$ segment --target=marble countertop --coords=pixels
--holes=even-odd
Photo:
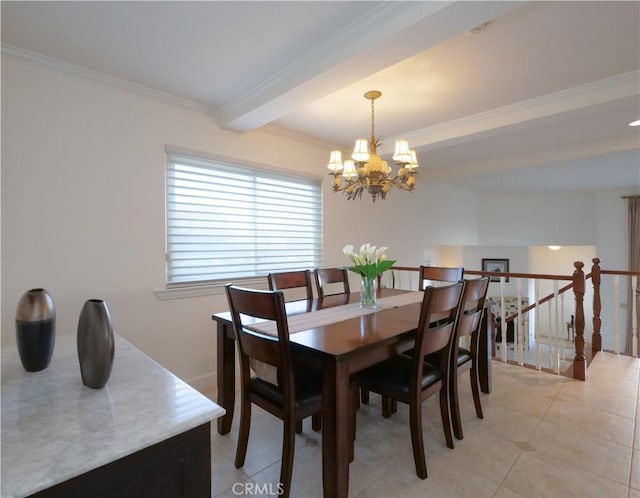
[[[23,369],[15,346],[2,348],[1,410],[1,497],[23,496],[37,492],[196,427],[223,415],[225,410],[205,397],[119,336],[116,336],[114,362],[110,378],[105,388],[96,390],[83,385],[78,361],[75,335],[58,335],[51,364],[41,372],[27,372]]]

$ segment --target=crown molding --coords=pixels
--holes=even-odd
[[[640,71],[633,71],[557,92],[450,121],[404,134],[400,137],[392,137],[388,140],[394,141],[401,138],[410,140],[413,148],[428,146],[435,147],[468,141],[480,134],[530,121],[621,99],[640,94]]]
[[[18,47],[8,44],[3,43],[1,49],[2,55],[9,55],[41,65],[45,66],[104,84],[140,94],[193,110],[211,114],[211,110],[205,106],[197,102],[154,89],[144,85],[115,77],[77,65],[65,62],[59,59],[53,58]]]

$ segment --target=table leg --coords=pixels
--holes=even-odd
[[[217,378],[218,398],[217,402],[221,407],[225,409],[226,413],[217,420],[217,429],[219,434],[223,435],[230,432],[233,418],[235,399],[235,342],[228,333],[227,327],[231,327],[231,325],[219,321],[217,324]]]
[[[349,375],[345,364],[341,362],[328,362],[323,371],[323,403],[322,436],[323,481],[324,497],[337,498],[346,498],[348,494],[350,453],[353,442],[350,429],[352,404],[350,400]]]

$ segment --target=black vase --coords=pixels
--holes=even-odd
[[[114,355],[114,334],[109,311],[105,302],[100,299],[91,299],[86,301],[80,314],[77,332],[77,346],[81,375],[84,385],[96,389],[102,388],[106,385],[111,373]]]
[[[16,313],[16,338],[18,351],[23,367],[30,372],[40,371],[47,368],[51,360],[55,343],[55,306],[52,297],[45,289],[36,288],[29,290],[23,294],[18,302]]]

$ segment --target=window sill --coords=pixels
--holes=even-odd
[[[218,282],[214,283],[178,286],[162,289],[158,289],[154,290],[157,299],[161,301],[216,295],[223,295],[225,292],[225,286],[227,282]],[[258,289],[268,289],[266,282],[266,278],[259,278],[243,279],[234,280],[233,283],[244,287]]]

